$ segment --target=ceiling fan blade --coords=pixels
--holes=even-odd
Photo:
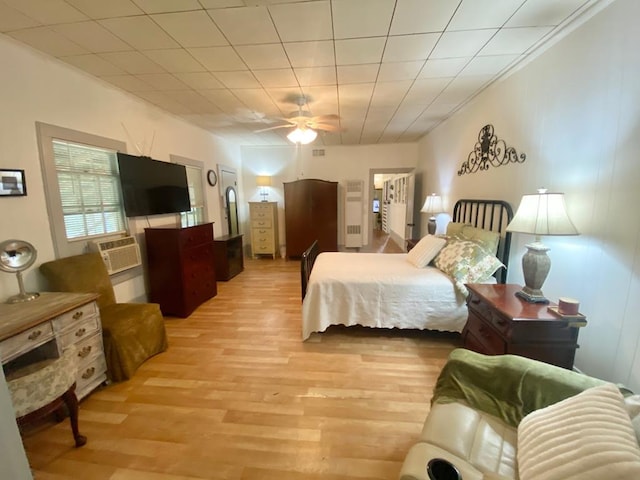
[[[339,115],[335,114],[328,114],[326,115],[321,115],[312,117],[312,120],[318,122],[336,121],[340,119]]]
[[[291,124],[288,124],[284,125],[279,125],[262,129],[256,130],[254,130],[254,133],[258,133],[273,130],[283,128],[291,128],[292,126]]]
[[[328,124],[317,124],[312,127],[313,128],[319,130],[327,131],[332,132],[341,132],[346,130],[340,127],[340,126]]]

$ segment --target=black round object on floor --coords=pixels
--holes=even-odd
[[[462,480],[462,476],[458,470],[453,464],[446,460],[441,458],[434,458],[429,461],[427,465],[427,472],[430,480]]]

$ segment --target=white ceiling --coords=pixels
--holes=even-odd
[[[601,0],[0,0],[0,31],[183,118],[232,141],[252,145],[287,145],[285,128],[257,134],[253,131],[282,123],[277,117],[289,116],[297,107],[290,97],[306,94],[311,100],[306,107],[315,115],[339,114],[342,132],[321,134],[314,144],[365,144],[415,141],[471,98]]]

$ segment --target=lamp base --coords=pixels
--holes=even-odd
[[[435,234],[437,226],[435,217],[431,217],[432,218],[429,218],[428,224],[427,226],[428,234],[433,235]]]
[[[541,291],[539,291],[539,294],[535,292],[530,293],[526,291],[528,287],[525,287],[521,290],[516,292],[515,295],[520,298],[530,303],[548,304],[549,300],[543,296]]]
[[[26,292],[20,293],[15,295],[8,298],[5,303],[10,304],[20,303],[27,302],[31,301],[39,297],[40,294],[35,292]]]

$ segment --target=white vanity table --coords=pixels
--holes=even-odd
[[[10,366],[11,362],[35,354],[49,355],[53,352],[56,356],[72,345],[76,346],[78,357],[78,370],[76,384],[76,392],[78,399],[82,399],[106,379],[106,368],[99,311],[96,302],[97,294],[87,293],[69,293],[43,292],[35,299],[27,302],[10,304],[0,304],[0,359],[3,365]]]

